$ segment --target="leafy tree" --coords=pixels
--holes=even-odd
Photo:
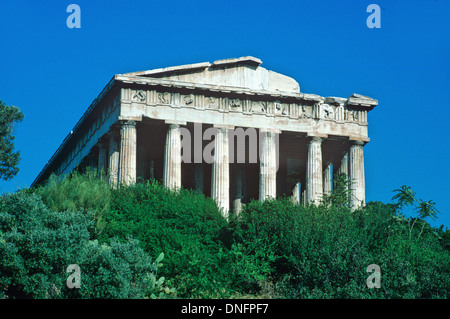
[[[336,174],[333,178],[333,187],[332,191],[330,195],[324,195],[323,202],[326,206],[332,204],[336,207],[345,208],[350,208],[351,185],[352,183],[349,177],[345,174]]]
[[[421,231],[418,236],[419,238],[422,233],[426,224],[426,218],[430,217],[428,218],[434,219],[439,212],[435,207],[436,203],[431,200],[428,201],[420,200],[419,205],[417,209],[419,213],[419,218],[423,218],[423,222]]]
[[[397,209],[402,209],[407,206],[408,208],[408,220],[409,238],[411,237],[411,233],[415,223],[415,219],[411,226],[410,210],[410,206],[412,206],[417,201],[415,197],[415,193],[411,188],[410,186],[402,185],[400,189],[397,189],[392,192],[396,193],[392,198],[392,200],[396,200],[397,202]]]
[[[23,114],[18,107],[5,105],[1,99],[0,102],[0,179],[9,180],[17,174],[19,170],[17,166],[20,159],[20,152],[14,150],[14,145],[13,141],[14,139],[13,132],[14,124],[23,120]]]
[[[392,199],[397,201],[397,204],[399,208],[401,208],[408,205],[411,205],[416,201],[415,196],[415,192],[413,191],[412,190],[410,186],[403,185],[400,189],[397,189],[393,191],[395,194]]]

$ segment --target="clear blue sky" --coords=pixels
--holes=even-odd
[[[0,100],[21,107],[26,119],[17,127],[15,146],[21,153],[20,174],[9,182],[0,182],[0,192],[9,192],[29,186],[88,107],[114,74],[249,55],[261,58],[263,67],[291,76],[298,81],[303,92],[329,96],[347,97],[353,93],[368,95],[379,100],[379,104],[368,116],[371,142],[365,146],[366,182],[366,199],[391,202],[392,191],[404,184],[411,186],[419,198],[436,202],[441,214],[435,225],[444,224],[450,228],[450,169],[449,133],[450,107],[448,100],[450,81],[450,1],[439,0],[403,1],[356,0],[274,1],[141,1],[95,0],[47,1],[1,0],[0,5]],[[381,7],[381,29],[370,29],[366,26],[367,6],[373,2]],[[81,29],[68,29],[66,7],[73,2],[81,7]]]

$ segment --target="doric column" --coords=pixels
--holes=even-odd
[[[303,180],[300,184],[300,204],[305,205],[306,203],[306,184]]]
[[[337,172],[338,175],[343,175],[348,176],[348,152],[346,151],[345,150],[342,154],[341,160]]]
[[[229,199],[230,201],[229,192],[229,152],[228,133],[228,129],[224,128],[217,128],[214,144],[214,155],[212,165],[211,190],[211,197],[216,201],[218,205],[223,211],[225,217],[228,217],[229,209]]]
[[[323,172],[323,194],[326,195],[331,195],[332,187],[331,189],[332,170],[332,163],[327,161],[325,170]]]
[[[260,202],[270,198],[276,198],[276,184],[277,162],[277,148],[276,141],[277,133],[269,131],[264,131],[260,133],[261,143],[260,166],[259,193]]]
[[[363,151],[364,141],[354,141],[350,147],[349,158],[349,176],[351,184],[350,190],[350,206],[352,209],[356,209],[365,204],[365,184],[364,161],[364,156]]]
[[[181,188],[181,141],[180,124],[170,124],[167,131],[165,148],[164,161],[163,184],[166,187],[173,189]]]
[[[108,180],[110,185],[114,187],[118,186],[118,179],[119,163],[120,159],[119,157],[120,151],[120,147],[118,133],[115,129],[109,133],[109,149],[108,153],[109,159]]]
[[[300,203],[300,183],[296,183],[292,191],[292,196],[291,198],[293,203],[298,204]]]
[[[107,146],[105,142],[106,141],[99,141],[98,146],[98,160],[97,171],[101,179],[103,179],[106,174],[108,162],[108,153]]]
[[[305,200],[306,204],[318,204],[322,198],[323,191],[322,156],[322,151],[321,146],[323,139],[320,137],[313,136],[311,139],[308,146],[307,164],[306,181],[306,196]]]
[[[119,183],[129,185],[136,181],[136,121],[131,121],[126,120],[121,122],[120,133],[120,153],[119,176]]]

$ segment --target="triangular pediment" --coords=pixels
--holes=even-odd
[[[137,72],[128,73],[125,75],[159,78],[170,80],[213,85],[239,87],[255,90],[261,90],[299,93],[300,89],[299,84],[292,78],[276,72],[268,70],[260,66],[262,63],[261,59],[249,56],[244,57],[213,61],[213,63],[206,62],[163,68]]]

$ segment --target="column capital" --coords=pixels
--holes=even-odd
[[[168,128],[171,129],[176,129],[180,128],[180,124],[170,123],[172,124],[168,124]]]
[[[351,146],[364,146],[367,142],[360,140],[350,140]]]
[[[348,141],[350,145],[361,145],[363,146],[369,142],[371,140],[368,138],[354,137],[350,136],[348,140]]]
[[[316,136],[310,136],[309,144],[310,143],[317,143],[321,144],[325,138],[324,137]]]
[[[123,119],[125,120],[119,120],[119,123],[121,128],[126,127],[135,127],[137,122],[133,120],[127,120]]]

